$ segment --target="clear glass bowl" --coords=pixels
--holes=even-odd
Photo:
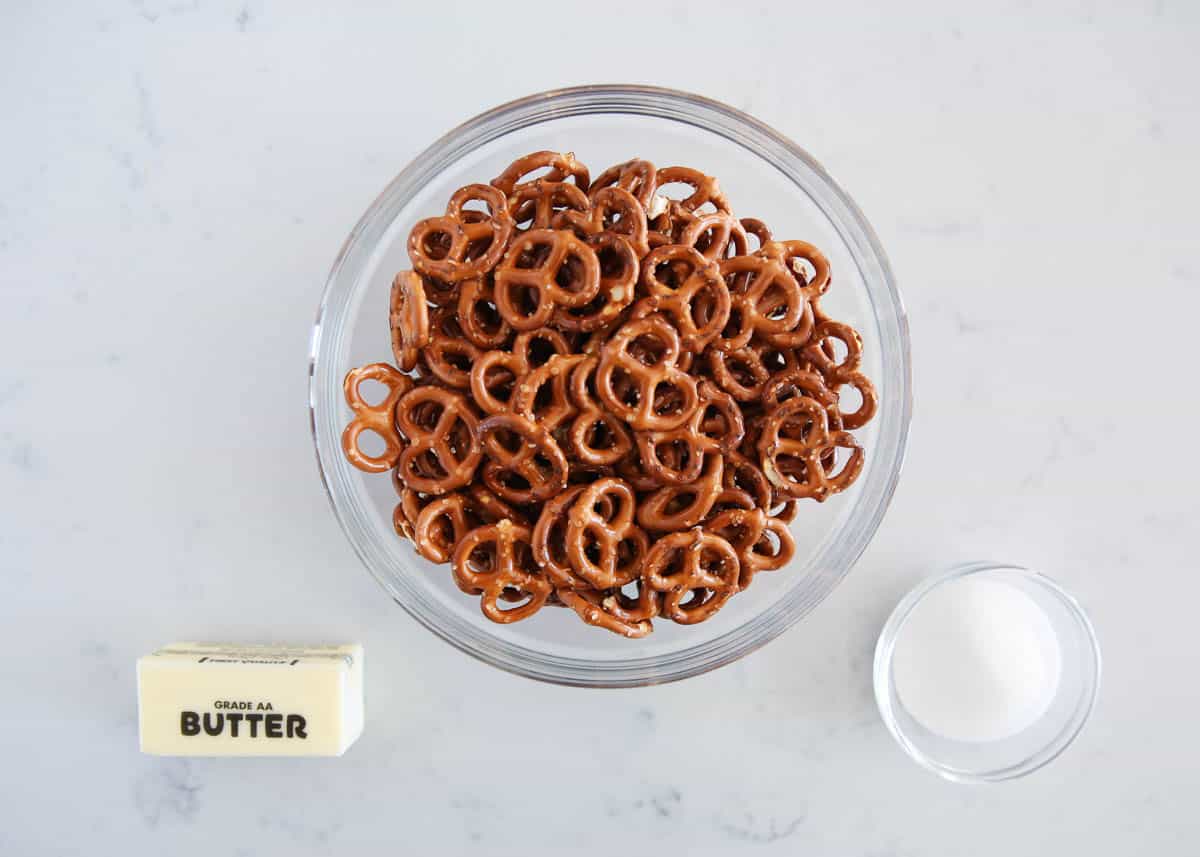
[[[876,647],[873,672],[876,700],[886,727],[908,755],[923,766],[951,781],[967,783],[995,782],[1027,775],[1054,760],[1074,741],[1093,710],[1100,686],[1101,654],[1092,625],[1080,605],[1050,578],[1023,568],[990,562],[964,564],[924,581],[901,600],[885,624]],[[892,656],[904,622],[921,600],[943,585],[964,577],[978,575],[1014,586],[1030,597],[1044,611],[1058,643],[1061,660],[1058,686],[1045,711],[1030,725],[1013,735],[998,740],[982,742],[951,740],[928,730],[906,710],[893,681]]]
[[[312,427],[322,476],[335,511],[358,556],[390,595],[424,626],[459,649],[497,667],[535,679],[578,686],[638,686],[681,679],[727,664],[773,639],[804,616],[834,589],[865,548],[885,513],[899,475],[910,419],[910,358],[906,316],[884,252],[858,207],[805,151],[764,124],[728,106],[683,92],[639,86],[590,86],[542,93],[497,107],[452,130],[416,158],[381,193],[354,228],[333,265],[319,309],[311,341],[310,400]],[[391,527],[394,493],[387,476],[361,474],[343,459],[339,437],[350,416],[342,396],[342,378],[351,367],[391,358],[387,323],[388,289],[396,271],[407,268],[406,235],[416,220],[441,212],[449,195],[463,184],[491,179],[516,157],[538,149],[572,151],[594,172],[636,156],[658,163],[691,165],[718,177],[737,214],[765,219],[779,238],[802,238],[819,246],[831,259],[835,282],[822,307],[861,330],[865,345],[863,369],[878,386],[879,415],[859,436],[867,451],[865,469],[853,489],[822,504],[806,503],[793,526],[799,547],[794,562],[777,572],[761,575],[709,622],[687,627],[659,621],[651,637],[632,641],[583,624],[568,610],[545,609],[531,619],[509,625],[493,625],[480,614],[477,601],[458,592],[446,567],[425,562]]]

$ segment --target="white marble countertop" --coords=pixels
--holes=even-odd
[[[1199,411],[1190,377],[1200,303],[1196,200],[1200,198],[1200,13],[1194,4],[1013,4],[981,17],[956,4],[823,4],[796,11],[693,2],[639,4],[582,17],[564,5],[427,3],[422,12],[316,12],[305,3],[180,0],[53,4],[16,0],[0,9],[0,284],[4,320],[0,342],[0,675],[0,853],[184,855],[688,853],[857,855],[1194,854],[1200,845],[1195,532],[1200,455],[1191,437]],[[516,679],[466,659],[416,626],[361,569],[336,524],[317,477],[305,413],[308,330],[327,268],[350,227],[381,186],[436,135],[479,110],[534,90],[593,81],[628,80],[691,89],[748,110],[809,148],[858,200],[888,249],[911,311],[917,400],[908,465],[889,517],[851,577],[803,623],[746,661],[677,685],[626,692],[580,692]],[[1104,647],[1106,670],[1098,711],[1078,742],[1056,763],[1026,780],[993,787],[951,786],[911,764],[886,734],[874,708],[868,674],[874,634],[899,595],[929,570],[988,556],[1032,565],[1057,577],[1089,608]],[[136,749],[134,658],[173,638],[359,639],[367,646],[368,729],[345,758],[329,760],[190,760],[143,757]],[[501,716],[504,735],[481,726]]]

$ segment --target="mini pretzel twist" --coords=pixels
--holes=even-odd
[[[740,570],[739,559],[733,547],[719,535],[697,528],[682,532],[674,532],[657,541],[647,556],[643,568],[643,576],[648,586],[664,594],[661,613],[679,624],[693,624],[710,618],[737,592]]]
[[[478,482],[474,482],[465,489],[469,497],[471,511],[486,523],[496,523],[500,520],[507,519],[524,526],[530,526],[530,521],[528,517],[500,498],[484,485]]]
[[[586,358],[581,355],[556,355],[540,367],[530,372],[520,379],[509,403],[510,410],[515,414],[525,417],[552,435],[559,425],[574,417],[579,411],[569,395],[569,386],[573,370]],[[549,390],[549,396],[542,399],[542,390]]]
[[[490,276],[467,279],[462,282],[457,304],[457,317],[463,335],[480,349],[498,349],[508,343],[513,333],[511,326],[500,316],[495,304],[494,290]]]
[[[769,372],[764,365],[760,354],[752,348],[745,347],[730,351],[713,349],[708,352],[710,370],[713,378],[718,385],[738,401],[748,402],[760,399],[771,377]]]
[[[672,166],[657,171],[657,186],[659,190],[668,185],[676,183],[687,185],[692,188],[692,193],[678,202],[688,212],[695,212],[709,204],[718,212],[729,213],[730,207],[727,199],[721,190],[717,179],[692,168],[677,166]]]
[[[727,212],[717,211],[696,218],[685,226],[680,236],[679,244],[695,249],[710,261],[718,261],[724,258],[745,255],[748,248],[747,235],[743,224]]]
[[[571,233],[546,229],[535,229],[523,234],[514,241],[496,271],[494,290],[497,309],[502,317],[517,331],[527,331],[545,326],[550,320],[557,306],[576,307],[585,305],[595,297],[600,287],[600,269],[594,250]],[[566,280],[569,288],[559,282]]]
[[[671,318],[681,337],[681,347],[687,352],[700,352],[721,333],[729,321],[732,299],[718,267],[693,248],[681,245],[664,245],[650,252],[644,261],[641,276],[642,289],[649,295],[635,307],[631,317],[637,318],[659,311]],[[671,277],[665,282],[660,275],[660,269]]]
[[[396,277],[392,286],[389,317],[393,352],[397,367],[406,372],[415,369],[421,349],[429,344],[431,337],[428,310],[424,288],[420,277],[415,271],[401,271]]]
[[[726,455],[734,454],[743,434],[741,414],[734,400],[707,381],[702,381],[699,386],[700,405],[685,425],[666,431],[635,432],[643,472],[662,485],[688,485],[700,477],[705,454],[719,450]]]
[[[483,454],[474,437],[479,422],[463,395],[438,387],[415,387],[396,403],[396,425],[410,442],[399,455],[397,477],[413,490],[440,496],[465,485],[471,480]]]
[[[425,219],[416,224],[409,236],[408,253],[416,271],[454,285],[467,278],[480,276],[493,268],[503,255],[513,228],[512,218],[508,210],[505,194],[488,185],[474,184],[460,189],[451,199],[444,216]],[[484,217],[471,216],[479,213],[466,210],[465,205],[472,201],[484,201],[490,210]]]
[[[592,182],[589,192],[594,205],[601,189],[616,187],[629,193],[635,197],[644,210],[649,206],[657,187],[657,170],[654,163],[636,158],[608,168],[604,171]]]
[[[727,489],[743,491],[751,497],[756,507],[766,509],[772,505],[772,485],[755,460],[737,451],[726,453],[721,484]]]
[[[575,368],[571,379],[570,396],[579,411],[566,434],[570,452],[583,463],[596,466],[613,465],[625,458],[633,449],[633,441],[623,421],[599,406],[591,385],[599,360],[589,356],[580,361]]]
[[[448,386],[465,390],[470,386],[469,370],[480,355],[479,349],[465,336],[453,307],[443,307],[434,312],[432,320],[432,333],[429,341],[422,353],[423,365],[432,376]]]
[[[738,557],[740,569],[737,589],[745,591],[758,571],[772,571],[781,568],[792,559],[795,553],[795,543],[789,528],[783,521],[769,516],[758,506],[752,509],[731,509],[723,512],[706,522],[705,529],[725,539],[734,549]]]
[[[588,238],[588,244],[596,252],[600,275],[599,288],[591,301],[579,307],[561,306],[556,308],[552,322],[564,331],[590,332],[609,328],[620,319],[622,311],[633,301],[640,268],[636,252],[623,237],[609,232],[603,232]]]
[[[619,589],[600,591],[592,589],[581,590],[563,589],[555,590],[565,605],[569,607],[587,624],[607,630],[627,638],[636,639],[647,636],[653,629],[651,619],[659,613],[660,594],[639,583],[639,593],[636,599],[631,599]],[[627,618],[619,613],[642,616],[638,619]]]
[[[802,289],[793,276],[775,259],[756,255],[735,257],[721,260],[720,270],[731,291],[732,305],[730,326],[716,342],[716,348],[725,351],[733,351],[747,346],[756,331],[767,336],[804,335],[795,345],[806,341],[811,330],[813,318]],[[797,332],[797,327],[805,324],[809,329]]]
[[[852,413],[841,412],[843,428],[847,430],[857,429],[867,424],[873,417],[876,412],[878,405],[877,393],[873,384],[863,373],[856,371],[847,373],[839,373],[835,376],[839,394],[842,387],[848,387],[857,391],[861,400],[859,405]]]
[[[570,178],[580,190],[587,191],[589,186],[589,170],[576,159],[573,152],[561,153],[544,150],[532,153],[516,160],[511,164],[498,176],[491,181],[491,185],[497,188],[506,196],[513,194],[531,174],[541,169],[550,168],[541,178],[554,182],[563,182]]]
[[[413,542],[421,555],[435,563],[445,563],[450,560],[457,545],[471,528],[469,501],[463,494],[451,493],[435,499],[421,510],[413,527]]]
[[[401,455],[403,443],[397,432],[395,417],[397,403],[413,386],[411,379],[386,363],[375,363],[352,370],[347,375],[343,384],[345,400],[355,415],[343,432],[342,445],[345,456],[358,469],[368,472],[384,472],[392,468]],[[361,395],[360,386],[366,380],[378,381],[388,389],[383,401],[373,405],[368,404]],[[382,439],[385,447],[381,454],[374,456],[364,453],[359,446],[359,439],[363,431],[371,430]]]
[[[609,235],[624,239],[639,259],[645,256],[649,251],[647,236],[648,226],[644,207],[631,193],[620,187],[594,188],[589,196],[590,208],[579,207],[558,212],[554,218],[553,227],[571,229],[585,239],[601,235]]]
[[[861,362],[862,344],[860,335],[852,327],[832,321],[826,320],[817,325],[813,331],[810,343],[803,351],[804,355],[823,376],[834,381],[840,381],[858,370]],[[834,356],[832,345],[834,341],[841,342],[846,350],[844,357],[839,361]]]
[[[483,469],[484,482],[496,494],[512,503],[544,502],[564,489],[567,484],[568,463],[557,442],[546,430],[525,417],[510,413],[501,413],[490,416],[478,423],[474,432],[477,442],[489,458]]]
[[[588,195],[574,185],[538,179],[521,186],[508,197],[508,205],[517,223],[523,230],[557,228],[558,219],[563,216],[582,213],[585,217],[591,205]]]
[[[743,218],[739,221],[745,234],[756,239],[758,243],[758,249],[760,249],[772,240],[772,233],[766,223],[757,218]]]
[[[721,455],[710,453],[705,456],[700,478],[687,485],[681,486],[667,485],[652,491],[640,504],[637,511],[637,521],[646,530],[654,532],[677,532],[697,525],[707,516],[721,491],[724,465]]]
[[[798,240],[776,241],[769,240],[761,246],[756,255],[776,261],[790,273],[800,287],[803,297],[809,301],[815,300],[827,292],[831,283],[831,269],[828,259],[814,246],[806,242]]]
[[[636,500],[633,490],[619,479],[605,478],[587,486],[572,505],[566,529],[567,554],[574,573],[599,589],[622,586],[634,579],[639,572],[641,561],[650,544],[645,532],[633,523]],[[628,548],[628,556],[623,559],[619,550],[624,543]],[[599,505],[606,507],[607,515],[596,510]],[[590,554],[593,550],[596,556],[595,561]]]
[[[560,331],[548,327],[538,330],[519,333],[512,344],[512,353],[530,370],[545,364],[553,355],[567,355],[572,353],[571,345]]]
[[[761,400],[769,411],[773,411],[784,401],[794,396],[802,395],[816,400],[828,408],[837,404],[837,396],[827,387],[823,377],[815,372],[803,369],[795,369],[772,375],[762,391]]]
[[[589,584],[574,572],[566,547],[566,531],[571,508],[585,486],[576,484],[567,488],[544,504],[532,533],[532,548],[536,561],[555,586],[573,589],[586,588]]]
[[[669,430],[685,423],[700,403],[695,379],[675,366],[680,353],[679,333],[661,316],[652,315],[629,322],[617,331],[602,350],[596,377],[597,394],[611,412],[639,430]],[[658,360],[649,363],[635,356],[631,349],[641,337],[651,339],[663,349]],[[619,395],[615,375],[618,371],[630,380],[637,399],[632,404]],[[678,405],[670,410],[660,407],[659,386],[665,386],[678,393]]]
[[[740,408],[734,398],[708,381],[701,381],[698,388],[701,403],[699,410],[700,418],[696,428],[696,432],[714,442],[721,452],[728,455],[736,451],[743,439],[745,431],[744,417]]]
[[[530,547],[531,535],[529,528],[505,519],[498,522],[471,530],[459,542],[452,559],[454,581],[463,592],[481,595],[481,610],[487,618],[498,623],[509,623],[527,618],[542,607],[553,590],[548,580],[540,573],[532,559]],[[500,605],[501,600],[510,602],[521,598],[525,602],[519,606],[505,608]]]
[[[831,485],[821,458],[832,446],[837,445],[830,434],[826,408],[820,402],[805,396],[798,396],[786,401],[766,419],[757,443],[763,471],[775,490],[784,496],[794,498],[810,497],[821,502],[837,490],[844,490],[853,479],[852,475],[836,489]],[[785,467],[781,460],[785,457],[795,463],[795,468]],[[790,425],[800,428],[797,432],[785,433],[784,429]]]

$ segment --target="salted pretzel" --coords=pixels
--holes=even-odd
[[[401,456],[403,443],[397,432],[395,417],[397,402],[414,387],[411,379],[386,363],[375,363],[352,370],[346,376],[343,386],[345,399],[355,416],[343,431],[342,444],[344,455],[358,469],[368,472],[384,472],[392,468]],[[362,396],[360,386],[366,380],[378,381],[388,389],[384,399],[375,405],[368,404]],[[358,444],[362,431],[372,430],[384,443],[384,451],[375,457],[364,453]]]
[[[536,229],[546,229],[556,226],[561,216],[572,214],[587,216],[591,206],[588,195],[573,184],[538,179],[521,186],[508,197],[508,205],[521,231]]]
[[[586,356],[576,365],[571,377],[570,396],[578,411],[567,433],[567,441],[569,453],[586,465],[603,466],[612,465],[626,458],[633,449],[633,440],[623,421],[600,406],[593,388],[592,383],[599,360],[592,356]]]
[[[763,509],[756,506],[752,509],[729,509],[709,519],[704,526],[706,530],[722,537],[733,547],[738,557],[740,569],[737,588],[742,591],[749,586],[755,574],[761,571],[778,570],[793,558],[795,551],[795,541],[787,524],[766,514]]]
[[[650,620],[657,615],[661,596],[653,590],[639,583],[639,593],[636,599],[629,598],[618,588],[601,591],[590,589],[580,590],[560,589],[556,592],[564,604],[569,607],[587,624],[601,628],[631,639],[638,639],[646,636],[652,632],[653,626]],[[638,619],[627,618],[619,613],[643,616]]]
[[[472,512],[485,523],[495,523],[503,519],[508,519],[518,524],[529,526],[531,521],[528,516],[497,496],[481,482],[475,482],[464,489],[469,499],[469,505]]]
[[[798,327],[807,321],[808,329],[797,345],[806,340],[811,329],[813,318],[811,309],[806,310],[806,298],[800,285],[778,260],[757,255],[751,256],[738,256],[720,260],[720,271],[730,290],[732,301],[731,319],[734,323],[716,341],[717,348],[724,351],[732,351],[747,346],[756,331],[765,336],[778,336],[795,333]]]
[[[763,363],[759,353],[747,346],[731,351],[713,349],[708,352],[709,366],[713,379],[719,387],[741,402],[755,401],[761,398],[771,376]]]
[[[653,163],[639,159],[632,159],[604,170],[591,184],[589,192],[594,204],[601,190],[611,187],[616,187],[633,195],[644,209],[649,206],[657,188],[657,169]]]
[[[829,320],[824,320],[813,329],[810,343],[803,351],[805,357],[827,379],[838,380],[858,370],[861,362],[862,344],[860,334],[850,326]],[[836,352],[832,346],[832,342],[841,342],[845,350],[845,355],[839,360],[834,356]]]
[[[527,418],[511,413],[498,413],[478,422],[473,433],[477,443],[489,458],[482,471],[485,484],[501,498],[517,504],[546,501],[564,489],[567,484],[568,463],[560,447],[548,431]]]
[[[728,323],[732,299],[718,267],[692,247],[681,245],[663,245],[650,252],[643,262],[640,283],[646,296],[633,310],[631,317],[638,318],[656,312],[666,314],[680,333],[681,345],[685,352],[698,352],[719,335]]]
[[[697,212],[709,204],[715,211],[729,213],[730,207],[727,199],[721,190],[717,179],[692,168],[677,166],[657,170],[657,192],[661,192],[664,187],[671,184],[683,184],[692,187],[692,193],[677,202],[689,212]]]
[[[687,485],[699,478],[706,453],[716,449],[716,444],[707,438],[696,433],[696,429],[689,425],[668,431],[650,432],[636,432],[636,438],[642,471],[660,485]]]
[[[513,221],[508,209],[505,194],[488,185],[476,184],[461,188],[451,199],[443,216],[424,219],[415,225],[408,238],[408,252],[414,270],[447,283],[458,283],[467,278],[480,276],[493,268],[502,257],[513,229]],[[481,217],[479,212],[466,210],[465,206],[472,201],[483,201],[490,209]]]
[[[761,246],[756,255],[776,261],[793,276],[801,288],[801,293],[806,300],[815,300],[827,292],[831,283],[831,270],[829,261],[817,248],[807,242],[796,240],[778,241],[770,240]]]
[[[583,164],[576,160],[573,152],[561,153],[545,150],[521,157],[508,166],[501,174],[492,180],[491,184],[507,196],[512,194],[525,183],[535,180],[530,178],[538,170],[549,168],[547,172],[539,178],[554,182],[562,182],[571,179],[580,190],[587,191],[589,187],[589,171]]]
[[[573,350],[570,343],[561,331],[550,328],[543,328],[535,331],[528,331],[517,334],[512,345],[512,353],[529,369],[534,369],[544,364],[555,355],[570,355]]]
[[[647,236],[648,227],[645,209],[639,200],[625,189],[618,187],[593,188],[588,197],[590,208],[576,206],[556,212],[552,225],[556,228],[571,229],[585,240],[603,234],[613,235],[626,241],[639,259],[645,256],[649,251]]]
[[[495,350],[482,353],[472,364],[469,376],[470,388],[473,400],[482,411],[489,414],[496,414],[506,412],[518,379],[528,373],[528,366],[516,355],[507,351]]]
[[[481,608],[486,618],[499,623],[509,623],[526,618],[541,609],[554,588],[534,563],[530,547],[531,535],[529,528],[505,519],[498,522],[471,530],[459,541],[452,558],[453,577],[460,589],[468,594],[481,595]],[[511,601],[516,597],[525,602],[515,607],[501,607],[501,601]]]
[[[525,417],[552,435],[559,425],[574,417],[579,411],[569,393],[569,388],[573,371],[586,358],[581,355],[562,355],[556,354],[540,367],[531,371],[517,381],[516,388],[509,402],[509,408],[512,413]]]
[[[449,562],[457,545],[472,527],[469,498],[459,493],[451,493],[435,499],[422,508],[413,527],[413,542],[421,555],[435,563]]]
[[[479,349],[493,349],[502,347],[512,338],[513,330],[499,313],[495,305],[494,290],[490,276],[472,278],[462,281],[457,300],[457,317],[462,334]]]
[[[706,527],[710,521],[725,512],[733,509],[750,510],[758,508],[756,499],[744,490],[736,488],[723,488],[717,495],[709,512],[702,521]]]
[[[478,421],[471,407],[461,394],[437,386],[425,386],[412,389],[395,404],[395,424],[409,441],[398,458],[397,478],[410,488],[428,494],[440,496],[470,483],[483,453],[475,439]]]
[[[858,407],[853,411],[848,413],[841,411],[842,424],[844,429],[851,430],[859,428],[865,425],[873,418],[878,406],[877,394],[873,383],[862,373],[858,371],[846,373],[838,373],[835,377],[837,384],[837,392],[840,399],[840,392],[843,387],[849,387],[857,391],[860,399]]]
[[[595,381],[599,398],[611,412],[639,430],[668,430],[684,424],[700,402],[695,379],[675,366],[680,352],[679,334],[665,319],[655,314],[627,323],[616,332],[602,350]],[[643,337],[654,341],[661,350],[660,356],[651,364],[636,356],[639,339]],[[658,390],[662,386],[677,391],[679,398],[678,406],[672,410],[663,409]],[[631,403],[617,393],[618,380],[614,377],[618,372],[631,382],[636,401]]]
[[[699,524],[707,516],[721,491],[724,466],[722,457],[716,453],[705,454],[700,478],[687,485],[681,486],[666,485],[649,493],[638,506],[636,518],[640,526],[650,532],[677,532]]]
[[[710,381],[704,380],[697,386],[700,398],[699,420],[696,424],[696,433],[714,442],[723,453],[729,454],[737,450],[743,439],[745,431],[744,417],[740,408],[732,396],[721,390]]]
[[[591,301],[580,306],[558,306],[551,322],[565,331],[588,333],[609,328],[620,319],[622,311],[633,301],[640,268],[636,252],[624,238],[611,232],[602,232],[588,238],[588,244],[595,251],[599,268],[599,288]]]
[[[809,370],[797,368],[771,375],[761,394],[761,399],[768,411],[773,411],[784,401],[794,396],[802,395],[816,400],[827,407],[837,405],[838,397],[826,385],[824,378],[819,373]]]
[[[679,244],[696,249],[709,261],[718,261],[723,258],[745,255],[748,249],[747,234],[741,222],[725,211],[716,211],[697,217],[685,226],[680,235]]]
[[[758,508],[768,509],[772,503],[772,485],[756,460],[737,451],[725,454],[722,478],[722,484],[724,488],[744,491],[750,495]]]
[[[649,587],[664,594],[660,609],[662,614],[680,624],[693,624],[711,618],[738,590],[740,567],[738,555],[728,541],[715,533],[696,528],[670,534],[657,541],[646,557],[643,567],[643,578]]]
[[[757,444],[763,471],[775,490],[786,497],[799,498],[809,497],[821,501],[834,492],[821,461],[822,457],[835,443],[830,433],[826,408],[819,401],[803,396],[798,396],[786,401],[766,418]],[[789,424],[799,427],[800,431],[789,433],[783,431]],[[788,468],[780,460],[785,457],[797,466]]]
[[[537,563],[556,586],[574,589],[587,588],[589,584],[574,572],[566,547],[566,530],[570,511],[575,501],[584,489],[585,485],[572,485],[543,504],[541,512],[533,529],[531,545]]]
[[[396,532],[411,541],[415,541],[415,527],[421,511],[436,498],[432,495],[424,494],[407,487],[399,477],[398,469],[392,469],[391,474],[391,479],[399,501],[393,509],[393,526]]]
[[[494,289],[496,306],[501,316],[517,331],[527,331],[543,327],[550,321],[556,307],[576,307],[585,305],[595,297],[600,287],[600,268],[594,249],[569,232],[535,228],[523,234],[514,241],[495,272]]]
[[[638,575],[642,559],[649,547],[649,540],[644,531],[634,523],[635,496],[632,488],[619,479],[607,478],[595,482],[585,488],[571,506],[566,529],[566,549],[573,571],[593,586],[600,589],[623,586]],[[629,548],[627,556],[622,558],[620,548],[623,543]]]
[[[744,433],[740,411],[732,398],[707,381],[701,381],[698,388],[700,403],[686,424],[671,430],[635,432],[641,466],[641,471],[660,485],[688,485],[700,477],[705,455],[719,450],[726,455],[735,454]]]
[[[480,350],[464,335],[458,316],[453,307],[443,307],[434,311],[431,321],[431,336],[421,355],[423,367],[435,378],[448,386],[465,390],[470,386],[470,368],[480,355]]]
[[[392,340],[392,347],[397,367],[406,372],[413,370],[416,366],[421,349],[430,343],[430,330],[427,300],[420,275],[413,271],[401,271],[394,280],[391,292],[389,317]]]

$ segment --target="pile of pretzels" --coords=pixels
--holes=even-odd
[[[631,160],[605,170],[594,180],[573,154],[542,151],[520,158],[489,183],[467,185],[451,196],[444,215],[417,222],[407,241],[412,268],[395,276],[389,318],[395,365],[380,362],[354,369],[345,377],[345,396],[353,416],[342,437],[346,458],[361,471],[390,472],[399,497],[393,525],[429,562],[450,564],[456,586],[479,599],[484,616],[502,624],[527,618],[548,604],[568,606],[585,622],[634,639],[647,635],[658,616],[686,625],[707,620],[760,572],[782,568],[796,552],[789,528],[799,499],[823,500],[851,486],[863,468],[863,449],[852,433],[876,413],[876,391],[860,370],[862,343],[857,331],[826,316],[819,303],[831,284],[829,261],[803,240],[776,240],[762,221],[735,218],[715,178],[686,167],[657,168],[646,160]],[[368,455],[359,445],[364,430],[382,437],[383,451]],[[367,402],[360,386],[371,379],[387,389],[381,401]],[[842,410],[843,395],[853,390],[854,411]]]

